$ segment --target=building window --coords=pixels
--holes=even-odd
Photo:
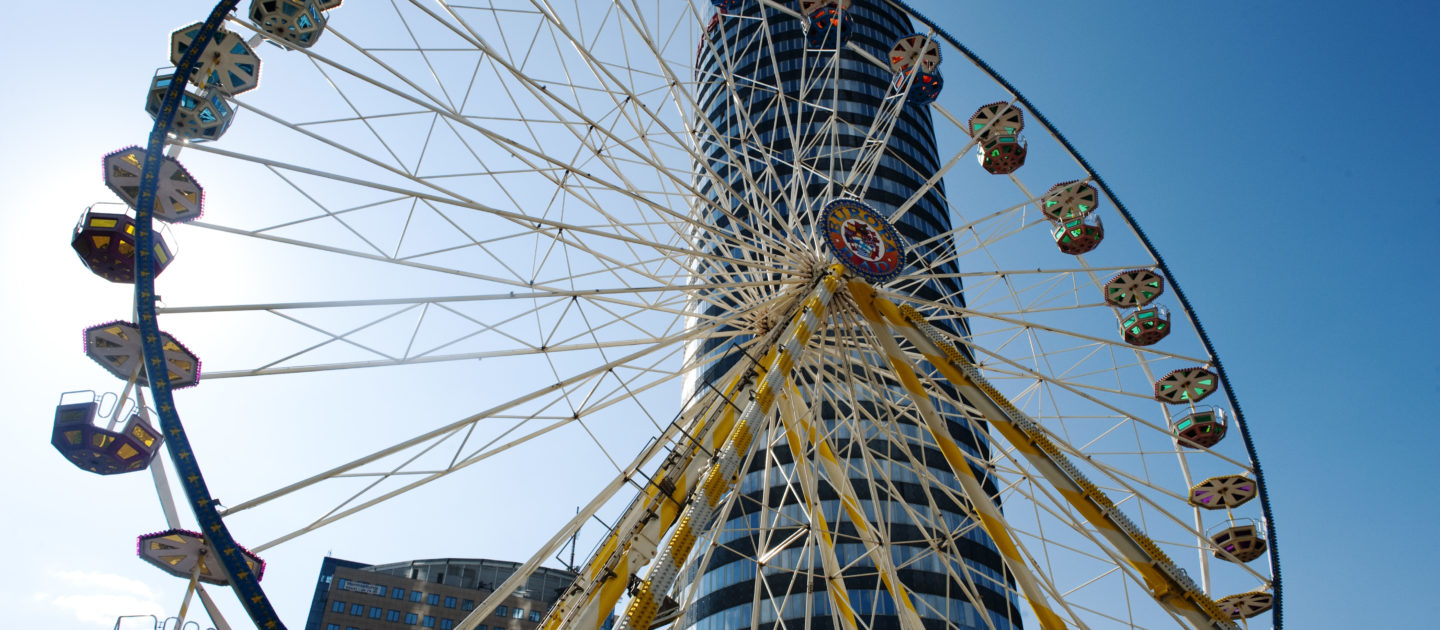
[[[440,624],[440,630],[453,630],[453,620],[449,619],[441,619]]]
[[[421,602],[424,596],[424,593],[419,591],[412,591],[410,595],[410,601],[415,603]]]
[[[403,599],[405,595],[405,589],[398,587],[392,587],[391,592],[391,597],[395,599]]]
[[[358,628],[351,626],[346,629],[347,630],[359,630]]]
[[[475,605],[474,601],[469,599],[464,599],[461,604],[461,610],[470,611],[474,609]]]
[[[350,580],[343,578],[339,578],[336,580],[337,588],[342,589],[346,589],[346,588]]]
[[[412,625],[418,623],[418,615],[415,613],[407,613],[405,617],[405,623]]]
[[[495,616],[500,617],[507,617],[509,612],[508,608],[502,605],[497,607],[495,612]]]
[[[363,616],[365,608],[363,604],[355,603],[350,606],[349,614],[355,616]]]
[[[523,619],[525,616],[525,611],[518,607],[514,609],[512,617],[515,619]]]
[[[382,617],[383,611],[380,607],[370,607],[369,612],[369,618],[375,619],[379,619]]]
[[[401,617],[400,611],[396,610],[388,610],[386,616],[386,621],[393,622],[399,622]]]
[[[536,610],[532,610],[529,614],[529,620],[533,622],[539,622],[541,619],[541,615],[540,611]]]
[[[440,595],[432,593],[428,595],[426,602],[429,605],[440,605]]]
[[[332,623],[326,625],[326,630],[341,630],[341,628],[338,624]]]
[[[447,596],[444,600],[444,607],[449,608],[455,608],[457,601],[456,597],[451,596]]]
[[[422,625],[427,628],[434,628],[436,625],[436,617],[428,615],[424,617],[424,621]]]
[[[332,602],[331,610],[334,612],[344,612],[345,608],[345,602],[340,600],[336,600]]]

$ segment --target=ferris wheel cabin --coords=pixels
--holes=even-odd
[[[285,45],[301,48],[308,48],[314,45],[324,31],[328,18],[325,11],[340,4],[340,0],[331,0],[325,3],[318,0],[254,0],[250,6],[250,19],[262,32]]]
[[[1144,307],[1164,293],[1164,278],[1151,269],[1134,269],[1120,272],[1110,278],[1103,287],[1105,301],[1112,306],[1123,308],[1128,307]]]
[[[96,204],[85,210],[73,231],[71,245],[88,269],[99,276],[114,283],[133,283],[135,279],[135,263],[136,229],[132,211],[128,209],[121,212],[102,212],[95,209],[102,204]],[[173,258],[172,250],[162,237],[156,233],[154,243],[157,276]]]
[[[927,105],[935,101],[943,87],[943,80],[938,70],[941,59],[939,44],[930,36],[920,33],[916,33],[898,39],[889,51],[888,60],[890,68],[895,74],[893,81],[895,90],[905,90],[908,83],[907,103],[919,106]]]
[[[1023,115],[1019,107],[1011,103],[1001,101],[981,106],[969,120],[968,129],[979,149],[979,161],[986,171],[992,174],[1011,174],[1025,164],[1027,146],[1021,134],[1024,126]]]
[[[215,557],[214,551],[204,536],[197,532],[180,529],[173,529],[140,536],[137,540],[137,555],[143,560],[174,576],[189,579],[193,576],[200,581],[219,586],[227,586],[232,582],[218,560],[206,560]],[[246,549],[237,546],[247,568],[258,580],[264,575],[265,563],[258,556]]]
[[[1189,448],[1209,448],[1219,443],[1225,436],[1227,427],[1226,417],[1222,409],[1204,406],[1196,408],[1173,423],[1172,430],[1183,446]]]
[[[170,223],[188,222],[197,218],[203,213],[203,189],[177,160],[167,156],[162,158],[155,197],[154,218]],[[137,207],[142,170],[146,152],[143,148],[132,146],[107,154],[103,161],[104,183],[132,209]]]
[[[1211,533],[1210,538],[1216,547],[1212,554],[1217,558],[1242,563],[1247,563],[1261,557],[1268,549],[1263,525],[1252,519],[1237,519],[1231,521],[1229,525]]]
[[[104,428],[96,422],[99,415],[101,399],[89,391],[65,393],[56,409],[51,444],[70,462],[83,470],[102,475],[121,474],[145,469],[158,451],[163,440],[160,434],[143,417],[138,411],[131,413],[125,423],[117,428],[120,409],[115,410],[115,417]]]

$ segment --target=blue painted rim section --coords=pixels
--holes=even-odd
[[[1133,216],[1098,173],[1073,146],[1028,99],[991,67],[946,31],[907,4],[904,0],[886,0],[891,4],[935,31],[938,36],[952,46],[1013,95],[1016,99],[1079,163],[1115,205],[1117,210],[1135,231],[1146,249],[1170,283],[1175,294],[1195,326],[1204,347],[1225,385],[1225,394],[1234,411],[1243,441],[1252,463],[1261,498],[1261,508],[1266,521],[1272,578],[1274,630],[1282,630],[1282,588],[1275,520],[1273,516],[1264,477],[1243,412],[1223,365],[1191,303],[1159,253]]]
[[[190,506],[204,534],[230,577],[232,586],[256,627],[271,630],[284,629],[258,582],[258,577],[250,572],[243,555],[221,518],[206,485],[175,406],[164,363],[157,315],[154,285],[156,261],[152,253],[154,247],[153,212],[166,141],[189,76],[199,65],[200,56],[229,13],[234,10],[239,0],[220,0],[179,62],[163,99],[147,142],[135,217],[137,233],[135,299],[144,357],[149,370],[152,396],[167,449]]]

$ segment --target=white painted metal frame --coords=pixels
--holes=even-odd
[[[547,381],[457,420],[426,418],[418,434],[228,507],[226,518],[259,511],[277,499],[360,476],[365,487],[335,491],[332,502],[253,550],[263,551],[511,450],[528,448],[567,426],[578,425],[617,471],[597,496],[459,627],[472,628],[532,570],[629,486],[648,488],[647,467],[727,401],[712,392],[698,398],[672,423],[647,397],[693,376],[714,358],[690,351],[701,340],[739,338],[735,353],[761,354],[828,262],[821,237],[796,208],[814,208],[849,191],[863,199],[909,90],[895,86],[859,148],[837,149],[845,123],[834,108],[842,55],[885,65],[858,45],[813,52],[798,94],[737,73],[733,60],[752,52],[778,72],[770,21],[798,19],[787,6],[766,0],[773,13],[747,19],[763,32],[748,51],[716,49],[702,37],[707,3],[497,1],[472,5],[395,0],[380,8],[396,29],[390,38],[343,12],[320,47],[267,56],[267,72],[304,68],[333,106],[310,115],[258,91],[239,98],[240,116],[259,122],[296,149],[276,152],[260,142],[180,143],[188,160],[258,173],[289,205],[254,219],[211,209],[197,226],[217,236],[296,251],[334,266],[424,277],[427,285],[378,297],[365,293],[177,303],[161,313],[200,332],[223,318],[243,318],[258,330],[283,329],[272,356],[206,371],[204,380],[231,379],[262,392],[270,378],[368,368],[398,371],[421,364],[544,361]],[[848,597],[843,577],[859,569],[839,553],[841,522],[867,533],[859,539],[891,595],[915,603],[900,613],[908,628],[953,613],[907,595],[899,571],[912,566],[943,573],[955,587],[954,599],[984,610],[983,590],[1053,602],[1057,614],[1076,627],[1155,624],[1145,584],[1012,446],[993,441],[989,458],[965,457],[1000,494],[984,497],[932,472],[913,428],[940,421],[938,409],[900,391],[895,354],[918,358],[915,346],[890,345],[843,296],[796,368],[798,384],[743,465],[757,467],[764,492],[791,492],[816,528],[797,534],[795,517],[765,507],[754,563],[826,583],[833,603]],[[1253,471],[1243,450],[1185,448],[1170,437],[1171,412],[1143,387],[1173,368],[1211,362],[1195,343],[1134,348],[1121,342],[1099,288],[1114,271],[1156,265],[1122,230],[1109,236],[1125,254],[1056,259],[1038,197],[1018,176],[1009,179],[1019,195],[975,206],[953,184],[946,199],[954,214],[949,231],[910,245],[926,261],[881,289],[881,297],[917,307],[976,362],[976,367],[1166,548],[1198,554],[1202,588],[1270,581],[1260,564],[1213,563],[1205,525],[1215,519],[1186,503],[1186,488],[1216,471]],[[998,497],[1025,563],[997,578],[954,552],[958,540],[976,536],[978,514],[958,526],[939,517],[941,504],[986,505]],[[927,493],[925,503],[891,502],[896,512],[828,517],[817,490],[823,480],[845,497],[898,495],[899,463]],[[745,108],[742,94],[767,91],[769,112],[747,112],[735,141],[695,147],[696,139],[721,135],[698,99],[705,81],[720,81],[727,107]],[[938,127],[964,140],[890,218],[899,221],[975,150],[974,135],[943,99],[929,107]],[[800,185],[763,195],[780,177],[765,164],[782,158],[747,119],[773,111],[790,143],[789,169],[830,182],[819,197]],[[630,460],[606,445],[603,419],[612,414],[647,418],[657,438]],[[604,581],[582,578],[583,601],[545,625],[596,627],[605,617],[592,594]],[[931,397],[986,436],[981,411],[919,375]],[[898,551],[887,536],[902,521],[925,531],[924,552]],[[757,580],[753,622],[764,604],[780,610],[802,596],[768,590]],[[858,445],[865,434],[894,443],[903,460],[885,463]],[[373,229],[366,217],[399,208],[399,233]],[[929,301],[915,298],[917,288],[959,278],[964,284]],[[671,590],[683,621],[697,588],[680,579]],[[159,460],[152,469],[171,527],[178,523]],[[442,339],[419,348],[429,318],[450,317]],[[827,402],[859,412],[828,427],[817,410]],[[839,624],[847,630],[871,625],[848,601]],[[694,69],[696,47],[718,59],[715,77]],[[469,436],[486,421],[512,424],[474,445]],[[418,150],[396,122],[425,119]],[[733,186],[711,164],[716,150],[740,174]],[[363,337],[389,326],[405,351]],[[713,555],[691,556],[687,575],[705,576]],[[453,81],[459,54],[474,55],[468,78]],[[852,170],[820,169],[848,152],[858,157]],[[625,570],[640,576],[647,554],[630,553]],[[1193,315],[1185,312],[1174,336],[1194,335]],[[738,499],[731,492],[717,506],[720,523]],[[1080,164],[1051,169],[1087,182]],[[1002,620],[983,615],[968,622],[998,630]],[[455,238],[447,243],[420,242],[437,230]],[[323,321],[336,312],[351,314],[343,326]],[[720,548],[719,529],[698,533]],[[1041,143],[1035,142],[1031,162],[1041,169]],[[657,545],[666,530],[642,532]],[[771,450],[801,463],[786,467]],[[525,19],[534,30],[507,29]],[[1159,623],[1180,621],[1162,609]]]

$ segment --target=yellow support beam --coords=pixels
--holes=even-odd
[[[691,423],[682,434],[684,440],[661,465],[653,477],[658,482],[648,485],[638,500],[630,506],[587,564],[576,581],[552,607],[540,626],[541,630],[557,630],[562,627],[583,630],[598,630],[623,595],[633,570],[645,565],[655,554],[662,536],[678,521],[683,502],[694,490],[705,462],[698,454],[718,449],[734,426],[737,408],[730,402],[744,393],[750,382],[749,375],[738,365],[729,376],[730,382],[721,395],[711,394],[703,396],[690,414]],[[662,491],[662,485],[673,488],[669,493]]]
[[[820,279],[811,295],[796,314],[782,336],[782,342],[768,351],[760,364],[768,366],[755,391],[754,399],[749,402],[710,463],[698,487],[685,507],[680,518],[688,524],[686,531],[698,534],[711,526],[720,498],[738,482],[740,464],[752,446],[757,432],[769,416],[776,398],[776,391],[783,389],[795,360],[805,352],[810,333],[818,328],[832,297],[839,288],[844,269],[834,264],[826,276]],[[616,630],[649,630],[661,603],[679,576],[681,567],[691,554],[696,535],[685,535],[678,529],[665,543],[615,626]]]
[[[895,604],[902,628],[906,630],[923,630],[923,624],[907,589],[898,577],[898,573],[891,556],[889,544],[869,523],[848,475],[827,439],[816,430],[813,422],[808,422],[803,426],[805,443],[814,445],[818,461],[825,470],[828,480],[839,496],[841,504],[862,542],[883,583]]]
[[[780,410],[786,438],[807,510],[810,515],[811,525],[819,540],[817,553],[821,557],[828,594],[842,630],[856,630],[857,625],[854,611],[841,575],[841,566],[835,552],[833,537],[815,492],[818,488],[817,480],[802,447],[808,440],[800,435],[802,419],[808,417],[809,413],[801,396],[793,387],[782,398]]]
[[[1064,630],[1066,625],[1050,606],[1040,583],[1011,535],[1011,529],[993,500],[986,494],[958,443],[952,438],[916,374],[896,342],[880,312],[889,303],[875,299],[875,289],[863,281],[853,280],[849,283],[852,297],[872,329],[884,354],[919,412],[924,423],[962,487],[983,529],[996,545],[1007,567],[1014,576],[1043,630]]]
[[[1018,409],[996,390],[940,331],[928,323],[918,311],[908,306],[898,306],[884,298],[876,297],[873,304],[892,326],[918,348],[923,356],[1031,463],[1083,517],[1087,519],[1143,579],[1156,601],[1200,630],[1238,630],[1238,626],[1146,534],[1116,507],[1112,500],[1078,469],[1037,423]]]

